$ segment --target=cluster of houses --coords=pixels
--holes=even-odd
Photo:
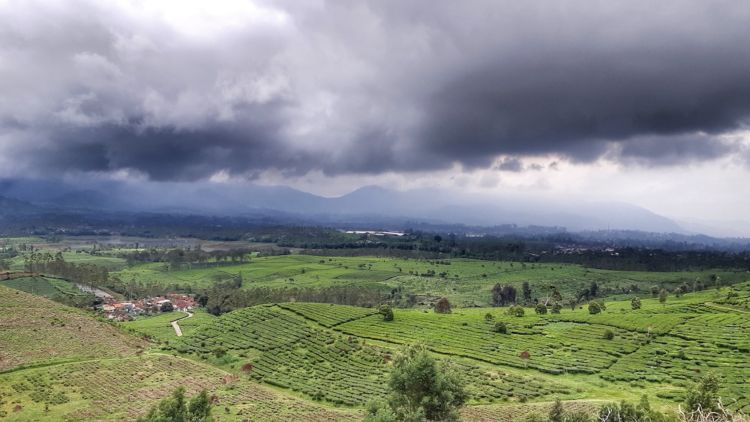
[[[113,319],[119,321],[125,321],[130,320],[139,315],[150,315],[165,312],[177,311],[190,312],[196,307],[196,301],[192,296],[181,294],[168,294],[166,295],[147,298],[130,301],[118,302],[113,298],[107,299],[100,307],[101,312],[109,319]]]

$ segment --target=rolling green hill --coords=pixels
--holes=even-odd
[[[572,297],[595,282],[603,295],[621,295],[636,288],[642,295],[648,295],[651,288],[657,286],[672,289],[684,283],[691,285],[697,281],[709,286],[713,285],[712,276],[717,275],[726,285],[747,279],[747,273],[736,271],[664,272],[637,272],[598,270],[570,264],[543,264],[456,259],[446,260],[428,260],[367,257],[329,257],[306,255],[285,255],[266,257],[253,257],[249,263],[211,266],[202,268],[171,270],[167,263],[151,263],[137,265],[112,274],[122,280],[197,288],[207,288],[219,281],[241,278],[245,289],[264,287],[281,289],[302,288],[321,288],[333,286],[354,285],[384,289],[400,288],[404,296],[411,294],[429,298],[445,296],[458,306],[489,305],[492,286],[497,283],[514,285],[520,290],[522,282],[530,282],[534,298],[544,298],[550,295],[553,287],[557,288],[564,297]]]

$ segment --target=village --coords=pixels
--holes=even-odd
[[[167,294],[163,296],[158,296],[128,301],[118,301],[112,296],[105,298],[103,303],[97,308],[107,319],[119,321],[128,321],[133,319],[138,316],[160,314],[158,313],[177,311],[191,313],[196,306],[196,301],[192,296],[183,294]]]

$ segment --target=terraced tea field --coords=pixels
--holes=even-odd
[[[278,306],[258,306],[237,311],[224,315],[185,338],[177,348],[181,353],[194,353],[212,362],[211,354],[218,348],[226,348],[232,357],[228,360],[238,366],[246,366],[251,377],[264,383],[302,393],[310,398],[340,405],[361,405],[375,398],[384,396],[393,349],[355,337],[338,334],[288,310],[292,308],[307,313],[307,318],[318,317],[329,325],[335,320],[346,321],[355,318],[370,318],[371,310],[343,306],[310,304],[282,304]],[[492,368],[469,361],[459,360],[453,362],[469,381],[468,391],[475,402],[490,402],[498,400],[520,399],[524,400],[570,393],[570,389],[564,385],[528,375]],[[324,315],[327,308],[332,315]]]
[[[0,419],[11,421],[58,421],[62,420],[81,421],[87,420],[108,421],[132,420],[145,413],[151,405],[180,385],[191,395],[207,388],[215,397],[217,409],[214,413],[217,421],[237,421],[248,415],[252,420],[273,421],[287,421],[295,418],[314,421],[357,420],[357,412],[330,409],[292,397],[286,396],[247,380],[241,380],[219,369],[185,359],[166,355],[145,355],[141,357],[102,360],[56,365],[48,368],[30,369],[0,375]]]
[[[451,359],[466,376],[472,404],[537,401],[556,397],[591,400],[622,399],[637,400],[641,393],[649,393],[659,406],[683,400],[684,391],[709,372],[718,375],[722,384],[721,394],[730,409],[749,411],[750,388],[745,381],[750,373],[750,354],[747,349],[748,317],[744,311],[715,305],[712,301],[727,295],[725,290],[685,295],[662,304],[656,299],[644,299],[641,310],[627,310],[629,302],[611,302],[604,313],[591,316],[586,309],[564,310],[558,315],[536,315],[529,312],[523,317],[507,316],[502,308],[456,309],[451,315],[417,310],[395,310],[395,321],[386,322],[373,310],[333,305],[300,303],[258,306],[228,313],[187,338],[180,351],[209,357],[213,347],[226,347],[237,358],[236,364],[248,363],[254,366],[250,376],[262,382],[303,393],[308,397],[342,405],[363,404],[362,394],[376,397],[382,394],[381,384],[387,374],[390,356],[400,345],[421,342],[442,357]],[[496,322],[505,322],[509,334],[494,333],[493,327]],[[348,392],[343,395],[327,395],[322,385],[334,385],[333,390]],[[613,335],[611,340],[604,335],[609,330]]]
[[[485,321],[484,317],[488,309],[462,310],[450,315],[441,315],[414,310],[400,310],[394,322],[384,322],[380,316],[371,316],[337,326],[342,333],[401,344],[417,341],[422,342],[434,351],[445,354],[462,356],[490,363],[520,368],[533,368],[550,374],[575,373],[595,373],[613,364],[622,356],[635,351],[645,340],[645,336],[637,332],[614,328],[615,336],[614,340],[603,340],[603,334],[608,327],[597,324],[562,322],[550,317],[530,316],[519,318],[504,315],[497,311],[491,312],[494,316],[493,321]],[[510,334],[495,333],[492,329],[495,322],[505,322]],[[530,354],[529,359],[521,357],[524,352]]]

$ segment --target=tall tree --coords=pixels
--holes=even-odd
[[[368,413],[365,420],[369,422],[422,421],[459,421],[458,409],[465,403],[467,396],[464,390],[463,382],[456,371],[446,362],[439,365],[423,345],[408,346],[398,355],[394,361],[389,382],[390,394],[387,403],[371,404],[368,409]]]
[[[530,285],[528,281],[524,281],[522,285],[522,291],[523,299],[524,303],[528,304],[531,303],[532,299],[532,290]]]

